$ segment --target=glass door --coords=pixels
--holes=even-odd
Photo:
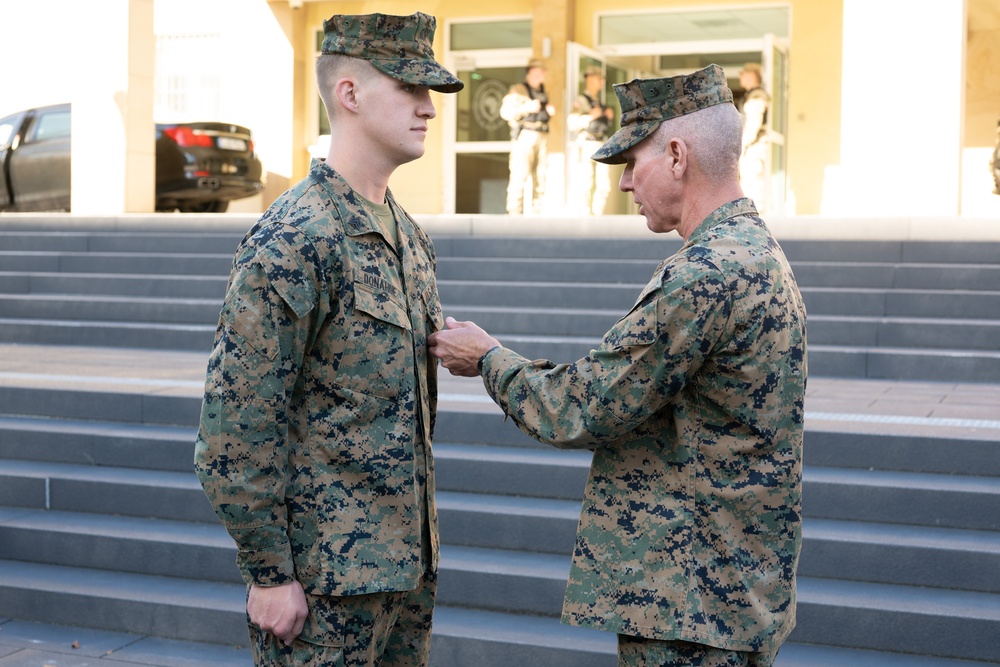
[[[768,157],[766,172],[769,176],[763,211],[783,215],[794,213],[787,210],[786,134],[787,128],[787,94],[788,60],[786,49],[779,45],[773,34],[767,34],[761,56],[762,83],[771,98],[766,130],[770,149]]]
[[[457,59],[452,70],[465,84],[465,88],[453,97],[453,118],[446,120],[454,129],[451,151],[454,157],[450,183],[451,191],[445,198],[445,211],[455,213],[485,213],[504,214],[509,171],[508,164],[511,137],[509,124],[499,116],[502,99],[510,87],[524,79],[525,67],[531,51],[525,54],[483,54]]]
[[[511,140],[510,127],[499,115],[502,100],[511,86],[524,80],[526,66],[532,54],[531,16],[450,21],[446,27],[447,45],[445,65],[466,84],[458,94],[443,96],[442,117],[446,131],[444,150],[444,187],[442,209],[445,213],[506,213],[506,190],[509,174],[508,161]]]
[[[567,83],[563,105],[563,109],[572,110],[575,98],[583,93],[585,84],[584,74],[589,67],[601,67],[605,77],[604,87],[600,95],[600,101],[613,108],[614,114],[609,131],[611,135],[620,128],[621,109],[612,85],[630,80],[640,75],[638,71],[625,65],[611,61],[601,52],[574,42],[567,42]],[[566,188],[566,210],[575,211],[581,208],[578,202],[570,200],[578,195],[574,187],[574,174],[579,170],[581,161],[589,160],[589,155],[581,155],[569,128],[569,123],[564,123],[564,132]],[[609,215],[635,213],[637,208],[630,197],[620,191],[617,186],[624,166],[611,165],[610,169],[595,171],[593,177],[607,178],[610,182],[609,196],[603,213]]]

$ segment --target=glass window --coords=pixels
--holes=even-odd
[[[70,136],[70,111],[58,111],[52,112],[44,113],[35,118],[28,132],[28,141],[40,141],[58,138],[65,138]]]
[[[665,42],[688,42],[761,38],[764,34],[772,34],[779,38],[788,36],[788,7],[766,7],[725,10],[707,10],[675,12],[602,15],[599,20],[599,44],[635,44]]]
[[[450,50],[456,51],[531,47],[531,19],[496,21],[477,23],[453,23],[450,28]]]
[[[459,70],[456,74],[466,84],[464,89],[456,94],[457,110],[457,121],[456,142],[480,141],[510,141],[510,127],[499,115],[501,103],[510,86],[523,80],[524,74],[524,66],[511,67],[481,68],[474,70]]]

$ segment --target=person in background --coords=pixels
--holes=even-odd
[[[767,160],[770,149],[770,144],[767,138],[767,116],[770,104],[770,97],[762,87],[761,69],[758,63],[746,63],[739,76],[740,85],[745,91],[741,106],[743,125],[742,152],[740,162],[740,182],[746,196],[751,199],[761,211],[767,205]]]
[[[574,152],[570,209],[588,215],[602,215],[609,195],[611,186],[609,165],[595,161],[590,158],[610,135],[609,129],[614,116],[614,110],[601,101],[606,78],[600,65],[587,66],[584,75],[584,90],[574,101],[566,122],[571,135],[574,139],[571,148]]]
[[[677,232],[685,241],[680,250],[659,265],[631,308],[586,357],[570,363],[526,359],[472,323],[446,318],[446,329],[431,335],[430,350],[453,375],[481,376],[490,396],[524,433],[557,447],[593,449],[562,616],[564,622],[617,633],[620,667],[770,666],[795,623],[796,569],[801,543],[801,486],[806,357],[806,311],[790,265],[751,201],[742,196],[738,176],[742,123],[721,67],[714,65],[685,76],[635,80],[614,86],[623,111],[621,128],[592,158],[625,165],[619,188],[632,195],[651,232]]]
[[[512,142],[509,158],[509,178],[506,201],[507,214],[518,215],[526,213],[524,203],[526,191],[531,190],[531,209],[534,214],[541,214],[545,189],[548,154],[547,143],[550,119],[555,115],[555,108],[549,101],[544,85],[546,72],[541,60],[533,59],[527,64],[524,82],[511,86],[501,103],[500,116],[510,125]]]
[[[417,12],[411,16],[336,15],[325,21],[321,53],[316,63],[317,82],[331,125],[331,143],[326,159],[314,161],[307,176],[276,200],[238,246],[209,362],[194,464],[207,496],[238,546],[237,564],[248,586],[247,613],[254,661],[257,666],[321,665],[415,667],[428,664],[439,551],[432,443],[437,393],[436,362],[428,357],[426,338],[443,324],[435,277],[435,255],[432,243],[387,188],[395,168],[422,156],[429,121],[437,114],[429,91],[456,93],[464,84],[435,61],[431,47],[437,20]]]

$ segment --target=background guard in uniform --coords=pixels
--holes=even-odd
[[[568,207],[571,213],[587,215],[602,215],[611,189],[610,165],[592,160],[592,156],[608,138],[610,126],[614,116],[614,110],[601,101],[605,82],[605,77],[601,66],[593,65],[587,67],[584,74],[584,90],[574,101],[567,123],[573,142],[571,149],[573,153],[570,196]]]
[[[544,86],[545,70],[541,60],[533,59],[526,66],[525,81],[512,86],[502,100],[499,114],[511,127],[511,149],[509,157],[509,177],[506,200],[507,214],[518,215],[525,213],[524,199],[530,183],[531,195],[531,210],[536,215],[542,212],[546,181],[548,154],[547,148],[549,121],[555,114],[555,107],[550,103]]]

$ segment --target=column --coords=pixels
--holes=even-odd
[[[155,56],[153,0],[104,0],[100,5],[100,16],[92,16],[97,9],[93,3],[75,3],[71,10],[76,16],[76,29],[67,39],[66,61],[75,73],[72,89],[72,191],[71,210],[74,215],[112,215],[130,212],[150,212],[154,210],[155,188],[155,135],[153,115]]]

